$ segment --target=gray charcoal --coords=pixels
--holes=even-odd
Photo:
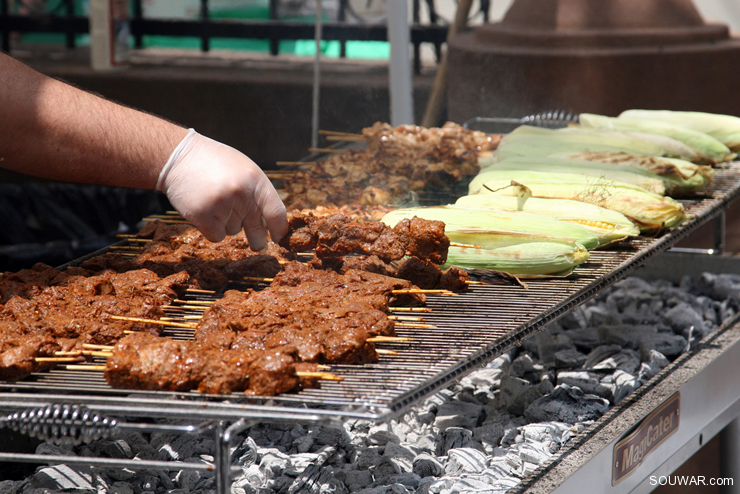
[[[52,443],[41,443],[36,447],[35,453],[41,455],[49,455],[72,456],[78,456],[73,451],[64,447],[59,446]]]
[[[196,447],[197,441],[200,439],[194,435],[188,434],[184,434],[177,437],[170,443],[165,443],[159,448],[158,455],[158,459],[162,461],[175,460],[181,460],[192,457]]]
[[[649,359],[650,351],[655,351],[659,352],[665,356],[670,358],[674,358],[681,354],[686,350],[687,344],[687,339],[678,334],[662,332],[657,332],[641,342],[640,353],[642,361]]]
[[[389,442],[399,443],[400,439],[390,429],[390,424],[382,424],[371,428],[368,434],[368,440],[370,444],[380,445],[384,445]]]
[[[121,439],[125,440],[131,449],[132,456],[138,457],[142,459],[154,459],[156,456],[156,451],[142,434],[136,431],[124,430],[120,432]]]
[[[588,360],[583,366],[588,369],[619,369],[631,373],[635,373],[640,365],[640,359],[639,355],[636,351],[629,349],[625,349],[600,361],[593,365],[588,366]]]
[[[610,345],[601,345],[594,348],[587,356],[587,360],[582,366],[587,369],[592,368],[599,363],[616,354],[622,350],[622,346],[612,344]]]
[[[591,350],[597,346],[598,346],[598,336],[596,331],[591,327],[582,328],[565,331],[563,334],[568,337],[577,349],[585,350]]]
[[[407,447],[394,443],[388,443],[385,447],[383,454],[384,457],[399,458],[404,458],[413,461],[417,455],[414,451]]]
[[[548,331],[543,331],[535,334],[534,340],[536,341],[537,354],[542,362],[547,363],[552,363],[554,360],[554,356],[557,352],[571,349],[575,349],[575,346],[570,338],[564,333],[552,334]]]
[[[601,373],[585,371],[560,371],[557,375],[557,379],[558,383],[564,383],[572,386],[576,386],[588,394],[594,394],[608,399],[613,395],[613,386],[604,385],[601,381],[602,377]]]
[[[501,392],[499,398],[499,403],[510,413],[516,415],[522,415],[524,410],[529,404],[552,391],[554,385],[549,381],[544,381],[534,386],[530,381],[520,378],[511,376],[506,376],[502,379],[501,388]]]
[[[473,448],[455,448],[448,451],[448,461],[445,467],[445,473],[453,475],[458,475],[464,473],[480,473],[488,466],[487,457],[485,453]]]
[[[356,467],[359,469],[368,469],[374,467],[380,463],[382,457],[380,452],[382,451],[380,447],[371,447],[363,450],[359,453],[356,462]]]
[[[445,456],[450,449],[469,447],[473,446],[475,443],[472,437],[472,432],[470,429],[458,427],[452,427],[445,430],[442,434],[442,440],[438,445],[436,453],[440,456]]]
[[[108,491],[111,494],[134,494],[136,491],[133,485],[127,482],[118,481],[111,484]]]
[[[55,490],[96,490],[95,482],[95,478],[90,467],[77,466],[73,467],[65,465],[57,465],[41,468],[30,478],[30,483],[36,488],[41,488]]]
[[[260,470],[265,477],[266,478],[271,479],[279,477],[285,470],[291,466],[291,460],[290,456],[283,453],[276,449],[271,449],[270,451],[263,455],[259,466]]]
[[[678,333],[686,336],[691,328],[693,328],[703,335],[705,332],[705,324],[700,314],[690,305],[682,302],[678,304],[664,313],[663,317],[668,324]]]
[[[204,473],[194,470],[179,470],[176,475],[174,481],[179,487],[189,492],[190,492],[201,479]]]
[[[412,465],[412,471],[421,477],[440,477],[444,472],[444,465],[434,456],[424,453],[423,453],[414,458]]]
[[[615,385],[614,396],[614,404],[618,404],[625,398],[631,394],[635,389],[639,388],[641,384],[638,378],[621,370],[616,370],[612,377]]]
[[[481,405],[458,401],[454,401],[442,404],[439,408],[434,424],[438,429],[443,430],[452,427],[463,427],[471,429],[477,425],[480,419],[483,408]]]
[[[580,421],[597,419],[607,411],[609,407],[608,401],[595,395],[585,394],[579,388],[564,384],[560,384],[549,394],[533,402],[525,411],[524,416],[532,422],[543,422],[556,421],[572,424]]]
[[[557,351],[553,356],[553,360],[555,367],[560,369],[565,368],[575,368],[580,367],[587,361],[587,356],[574,348]]]
[[[623,348],[639,349],[644,338],[648,338],[657,332],[657,328],[653,325],[630,325],[621,324],[617,325],[602,325],[597,328],[599,343],[604,345],[615,344]]]
[[[376,466],[374,472],[376,479],[380,479],[382,481],[388,477],[405,472],[410,472],[412,469],[412,463],[410,460],[400,459],[396,459],[388,457],[382,457]]]
[[[405,472],[400,474],[388,477],[386,480],[389,484],[397,484],[403,486],[412,492],[421,484],[421,478],[418,474],[411,472]]]
[[[531,355],[527,354],[523,354],[516,358],[514,360],[511,365],[511,369],[510,370],[511,374],[517,377],[524,377],[526,374],[535,372],[542,369],[542,365],[537,365]]]
[[[0,494],[16,494],[18,491],[18,486],[23,482],[18,482],[11,480],[0,481]]]
[[[100,440],[92,450],[96,451],[97,455],[114,458],[133,458],[133,453],[132,449],[126,441],[122,439],[115,440]]]
[[[485,368],[472,373],[460,380],[460,384],[464,387],[468,387],[473,389],[478,392],[490,390],[493,386],[497,386],[500,382],[501,377],[503,373],[502,369],[490,368]]]
[[[661,353],[655,350],[650,350],[648,361],[642,363],[640,371],[638,375],[640,380],[645,381],[650,379],[664,368],[671,362]]]
[[[474,440],[482,444],[485,450],[489,452],[499,444],[505,432],[505,425],[501,423],[493,423],[489,424],[485,424],[473,430],[473,436]]]
[[[357,470],[353,469],[346,472],[344,482],[350,492],[355,492],[365,488],[372,483],[373,479],[372,473],[368,470]]]

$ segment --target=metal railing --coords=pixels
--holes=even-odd
[[[314,23],[280,20],[278,14],[279,0],[269,0],[269,20],[231,19],[212,19],[209,0],[200,0],[200,14],[198,19],[158,19],[144,18],[142,0],[132,0],[131,32],[135,48],[144,48],[144,36],[153,35],[200,38],[200,51],[206,52],[210,50],[211,39],[216,38],[258,39],[269,40],[271,55],[279,55],[279,42],[283,40],[302,40],[314,38]],[[89,33],[89,20],[75,4],[75,0],[62,0],[41,12],[30,11],[22,13],[11,11],[11,0],[0,0],[0,38],[2,51],[9,52],[11,48],[11,32],[26,33],[65,33],[66,47],[72,50],[76,45],[76,35]],[[346,41],[388,41],[387,25],[382,21],[361,22],[353,14],[348,0],[338,0],[336,19],[324,22],[322,30],[322,40],[340,42],[340,57],[346,57]],[[448,27],[439,16],[433,0],[424,0],[428,11],[429,23],[422,24],[421,0],[413,0],[410,39],[413,46],[414,70],[419,74],[421,67],[421,44],[433,43],[438,61],[442,45],[446,40]],[[488,19],[489,0],[481,0],[481,11],[484,21]],[[25,5],[22,0],[14,0],[18,5]]]

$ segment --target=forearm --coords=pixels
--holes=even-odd
[[[5,55],[0,54],[0,161],[2,167],[35,176],[56,180],[132,187],[151,188],[155,186],[159,172],[172,151],[186,134],[187,130],[164,120],[111,102],[38,73]]]

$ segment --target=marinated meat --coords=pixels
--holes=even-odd
[[[449,240],[444,233],[444,222],[414,218],[400,222],[394,229],[379,221],[356,222],[343,215],[334,215],[326,217],[317,217],[312,214],[290,213],[289,218],[289,230],[287,235],[280,241],[280,245],[293,252],[304,252],[314,250],[319,258],[343,256],[350,254],[375,255],[385,263],[402,259],[406,255],[413,255],[440,264],[445,263],[449,246]]]

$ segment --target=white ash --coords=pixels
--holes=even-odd
[[[678,287],[666,281],[648,282],[635,277],[623,280],[530,339],[417,406],[397,420],[379,424],[362,420],[348,420],[342,428],[295,424],[260,424],[245,431],[232,442],[232,461],[242,469],[230,487],[233,494],[450,494],[458,492],[504,493],[552,457],[562,446],[692,346],[740,309],[740,276],[705,274],[697,279],[684,278]],[[171,472],[63,465],[54,467],[42,466],[28,479],[0,481],[0,494],[75,492],[135,494],[181,494],[215,492],[214,473],[187,470]],[[178,461],[213,464],[214,440],[207,435],[119,432],[117,436],[72,449],[46,444],[39,446],[37,453]]]

